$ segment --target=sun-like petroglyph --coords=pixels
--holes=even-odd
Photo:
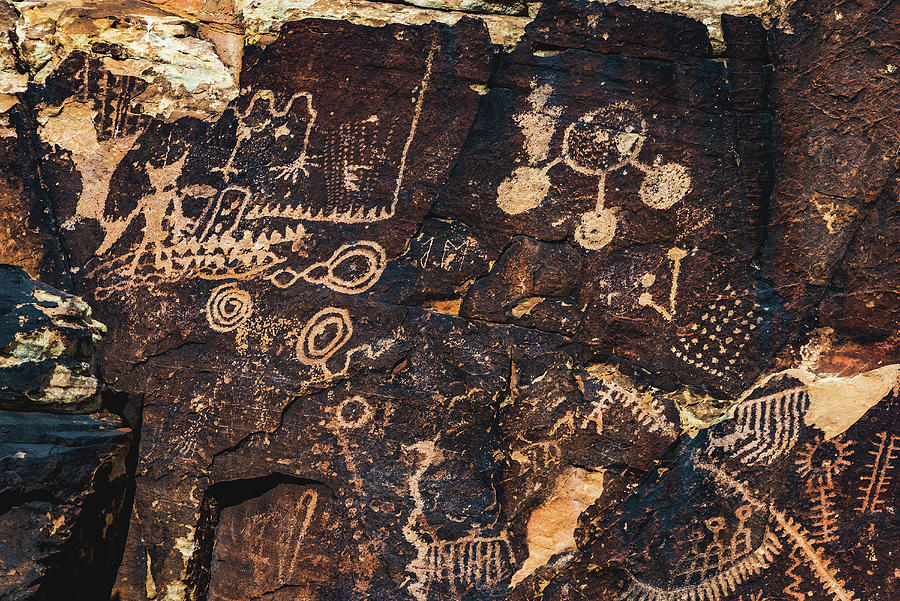
[[[615,209],[606,206],[607,178],[613,172],[631,166],[645,174],[638,196],[646,206],[660,210],[672,207],[687,195],[691,188],[691,178],[687,168],[677,163],[665,163],[660,155],[650,164],[641,163],[639,156],[648,138],[646,121],[637,109],[629,102],[616,102],[582,115],[565,128],[558,156],[551,158],[549,147],[554,136],[561,109],[550,104],[551,89],[548,85],[534,85],[528,99],[531,109],[516,117],[516,122],[526,139],[527,164],[518,167],[498,186],[496,202],[499,208],[511,216],[539,207],[551,188],[550,170],[561,163],[578,173],[597,178],[596,202],[594,208],[582,214],[574,233],[576,242],[586,249],[601,250],[615,238],[618,220]]]
[[[738,293],[729,283],[719,297],[709,304],[700,319],[681,329],[677,343],[671,347],[672,353],[683,361],[717,377],[724,377],[729,374],[737,374],[736,367],[741,353],[750,342],[754,331],[761,326],[771,309],[749,300],[751,293],[748,289]]]
[[[475,527],[469,535],[453,540],[442,540],[425,521],[425,505],[420,489],[421,479],[430,466],[442,459],[443,454],[435,439],[417,442],[409,447],[416,457],[416,469],[407,481],[414,506],[406,523],[402,528],[403,536],[416,550],[416,556],[408,564],[406,570],[411,575],[404,584],[411,595],[418,601],[426,601],[433,586],[439,583],[449,586],[457,599],[467,588],[488,589],[496,587],[511,574],[511,569],[517,560],[510,545],[508,532],[503,528],[496,534],[484,535]],[[496,517],[494,523],[488,526],[487,530],[496,530]],[[423,536],[422,530],[428,532],[427,536]]]
[[[857,511],[861,513],[881,513],[884,509],[884,501],[882,497],[886,492],[892,481],[892,472],[895,468],[894,462],[897,458],[900,450],[900,435],[892,434],[886,431],[876,433],[873,443],[874,449],[867,451],[872,457],[866,468],[870,471],[863,479],[863,484],[860,489],[859,505]]]
[[[710,435],[709,450],[723,450],[730,456],[747,465],[763,464],[767,465],[787,454],[796,442],[803,427],[803,417],[810,404],[809,394],[804,385],[755,398],[749,398],[734,408],[734,428],[728,433]]]
[[[236,329],[252,315],[253,309],[253,302],[250,294],[233,283],[226,283],[215,288],[211,293],[206,305],[206,315],[208,323],[213,330],[220,332],[226,332]]]
[[[338,425],[342,428],[360,428],[370,423],[374,416],[374,408],[365,398],[359,395],[355,395],[346,399],[339,404],[335,410],[335,418]]]
[[[386,265],[386,257],[384,249],[378,243],[370,241],[363,241],[340,246],[327,261],[313,264],[298,275],[307,281],[325,286],[334,291],[349,294],[357,294],[367,290],[378,281]]]

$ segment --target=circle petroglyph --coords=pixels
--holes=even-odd
[[[646,124],[638,111],[628,103],[616,103],[585,114],[567,128],[564,135],[562,153],[566,164],[574,170],[587,175],[601,175],[619,168],[637,158],[645,139]]]
[[[299,340],[296,347],[297,356],[300,361],[307,365],[323,365],[342,347],[343,347],[352,335],[353,331],[352,323],[347,310],[334,307],[328,307],[318,312],[306,323],[301,331]]]
[[[652,167],[647,173],[643,181],[639,192],[642,202],[653,209],[668,209],[685,197],[691,188],[691,180],[688,168],[676,163],[668,163]]]
[[[527,166],[520,166],[499,185],[497,192],[497,206],[507,214],[513,215],[525,212],[539,206],[548,193],[550,186],[550,180],[547,173],[547,168],[539,168]]]
[[[342,426],[352,428],[357,428],[365,425],[371,420],[374,415],[374,409],[363,396],[356,395],[344,400],[338,405],[336,413],[338,423]]]
[[[208,323],[213,330],[220,332],[226,332],[234,330],[247,320],[252,315],[253,309],[252,298],[248,292],[240,289],[233,282],[216,287],[211,293],[206,305],[206,315]]]
[[[589,250],[599,250],[606,246],[615,237],[617,222],[614,210],[610,209],[602,209],[595,211],[590,211],[583,214],[580,221],[575,230],[575,239],[578,244]]]

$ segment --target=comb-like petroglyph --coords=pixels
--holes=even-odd
[[[96,482],[131,480],[125,499],[128,529],[109,518],[41,526],[43,537],[85,541],[107,573],[89,593],[59,584],[73,600],[143,601],[895,601],[900,595],[897,569],[900,358],[900,200],[896,31],[900,9],[886,3],[791,0],[774,19],[722,15],[719,39],[671,3],[636,6],[583,0],[397,3],[358,0],[137,3],[0,3],[0,258],[85,298],[72,306],[38,293],[0,317],[0,376],[9,406],[118,412],[139,441],[119,472],[96,474]],[[49,575],[21,595],[41,549],[12,534],[1,548],[0,598],[52,598]],[[78,496],[42,488],[28,498],[0,493],[0,529],[23,532],[24,507],[38,506],[57,521],[59,500]],[[51,479],[28,471],[35,449],[14,443],[0,460],[17,480],[47,483]],[[94,355],[73,342],[85,322],[106,324],[105,342]],[[48,575],[80,573],[69,551],[45,560]],[[77,453],[61,433],[55,453]]]

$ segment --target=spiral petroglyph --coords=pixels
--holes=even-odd
[[[211,293],[206,305],[206,315],[208,323],[213,330],[220,332],[227,332],[236,329],[253,314],[253,302],[249,293],[239,288],[233,283],[228,283],[217,287]]]

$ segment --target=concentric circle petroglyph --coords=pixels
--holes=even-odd
[[[301,272],[300,276],[310,283],[323,285],[332,290],[347,294],[357,294],[365,291],[377,282],[386,266],[386,255],[382,246],[372,241],[361,241],[341,246],[328,261],[316,263]]]
[[[235,283],[228,283],[217,287],[211,293],[206,305],[206,315],[208,323],[213,330],[220,332],[226,332],[234,330],[247,320],[253,314],[253,302],[249,292],[239,289]]]
[[[337,406],[336,413],[337,422],[342,426],[352,428],[359,428],[369,423],[374,415],[374,409],[363,396],[355,395],[346,399]]]
[[[300,361],[307,365],[323,365],[342,347],[346,344],[353,332],[353,326],[347,310],[335,307],[328,307],[315,314],[302,328],[296,347],[297,356]]]

